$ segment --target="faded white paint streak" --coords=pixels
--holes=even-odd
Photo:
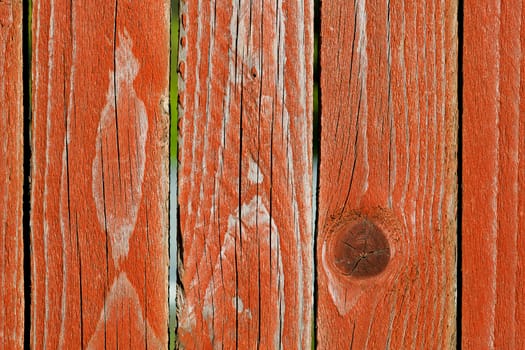
[[[360,69],[359,74],[359,79],[361,83],[362,102],[362,108],[363,112],[361,117],[359,119],[360,123],[359,130],[364,130],[362,134],[363,156],[363,165],[365,172],[365,179],[361,193],[366,193],[369,185],[368,182],[369,169],[368,154],[368,146],[367,125],[368,111],[367,88],[368,61],[367,52],[367,27],[366,0],[359,0],[357,3],[357,14],[358,20],[357,25],[357,29],[359,33],[359,38],[357,51],[359,52],[359,65]]]
[[[295,241],[297,272],[296,287],[293,289],[296,294],[299,332],[297,332],[297,344],[301,344],[301,339],[300,337],[304,335],[305,327],[309,326],[303,324],[304,320],[304,298],[303,289],[305,286],[303,273],[304,269],[303,262],[303,253],[301,237],[301,226],[299,220],[299,210],[297,200],[297,188],[301,188],[306,184],[302,184],[303,186],[297,186],[296,179],[294,158],[294,149],[290,141],[291,130],[290,123],[290,117],[287,109],[283,105],[283,134],[287,136],[286,148],[288,172],[290,187],[292,192],[293,224],[293,229]],[[285,308],[284,299],[279,299],[282,300],[281,309],[281,317],[284,317],[284,310]],[[304,173],[296,177],[300,180],[304,180]],[[307,159],[306,156],[301,159]],[[310,220],[305,221],[310,223]],[[282,333],[280,337],[282,340]]]
[[[407,86],[408,86],[407,78],[406,63],[405,56],[404,54],[406,49],[405,45],[406,41],[406,28],[405,19],[404,16],[401,25],[401,43],[397,53],[399,57],[401,67],[403,67],[402,72],[402,76],[403,82],[402,86],[403,96],[404,118],[405,132],[405,151],[406,160],[405,165],[406,169],[402,193],[400,203],[400,208],[405,208],[407,192],[408,192],[408,186],[410,182],[410,163],[411,159],[410,148],[411,143],[410,134],[408,129],[409,121],[409,110]],[[405,225],[407,225],[406,218],[404,214],[405,210],[403,210],[403,220]],[[403,4],[403,10],[405,10],[404,3]]]
[[[200,76],[199,69],[201,66],[201,45],[196,45],[196,61],[193,74],[195,81],[195,88],[191,106],[187,106],[185,107],[191,111],[192,116],[188,118],[181,117],[184,124],[192,124],[192,137],[189,139],[195,141],[191,143],[191,175],[187,182],[189,183],[189,193],[193,194],[194,188],[197,183],[194,178],[194,175],[197,174],[197,161],[196,152],[200,145],[200,142],[194,142],[198,140],[197,133],[199,130],[197,126],[200,118],[200,93],[201,89],[200,84]],[[189,195],[187,204],[188,216],[193,216],[200,217],[201,213],[200,214],[201,207],[197,204],[198,213],[194,214],[194,206],[193,195]],[[197,24],[196,29],[197,43],[201,42],[203,24],[202,23],[202,16],[197,16]],[[185,133],[180,133],[181,143],[181,149],[190,149],[185,143],[186,137]],[[198,0],[197,5],[197,13],[202,13],[202,0]],[[186,35],[186,29],[181,24],[181,38]],[[187,5],[181,9],[181,15],[183,14],[187,15]],[[181,51],[186,57],[187,49],[183,47]],[[186,182],[186,179],[180,178],[181,183]],[[184,151],[181,153],[183,157],[188,152]],[[185,61],[185,57],[180,57],[180,59]],[[188,129],[184,125],[182,129]],[[181,116],[186,115],[183,112]]]
[[[67,269],[69,261],[67,257],[68,250],[66,244],[66,232],[70,232],[71,223],[70,219],[69,194],[69,176],[68,149],[70,141],[70,131],[69,126],[70,120],[73,114],[74,98],[74,81],[76,70],[75,63],[77,60],[76,31],[72,32],[72,63],[70,73],[70,89],[67,112],[67,117],[65,134],[63,148],[60,188],[59,207],[60,223],[62,244],[63,274],[62,296],[61,303],[61,321],[59,339],[59,350],[64,347],[65,337],[64,339],[68,300],[67,299],[68,294],[67,292],[68,278]],[[75,26],[76,15],[75,6],[72,6],[71,13],[72,26]]]
[[[129,240],[135,226],[139,207],[142,195],[142,186],[146,157],[145,150],[148,127],[148,120],[144,103],[137,95],[133,83],[139,71],[139,63],[132,51],[132,41],[125,29],[123,34],[119,34],[119,45],[116,50],[116,71],[109,74],[109,84],[106,104],[101,114],[96,140],[96,151],[92,169],[92,189],[97,211],[98,219],[102,229],[107,230],[111,243],[113,258],[117,266],[120,259],[127,256],[129,249]]]
[[[62,270],[63,280],[62,287],[61,310],[60,330],[59,337],[59,344],[58,348],[62,349],[64,345],[64,337],[66,317],[67,299],[67,261],[68,263],[67,257],[66,234],[69,230],[70,226],[70,211],[68,199],[68,181],[67,144],[67,135],[64,140],[62,159],[62,164],[60,185],[59,210],[62,246]]]
[[[396,144],[396,128],[395,117],[393,103],[393,93],[388,94],[389,98],[388,103],[389,108],[390,128],[391,133],[390,136],[390,149],[389,149],[391,160],[391,164],[389,164],[389,180],[388,205],[391,208],[393,205],[393,193],[396,182],[396,165],[397,161]],[[392,87],[392,40],[390,18],[388,16],[386,29],[387,31],[387,63],[389,79],[388,78],[389,89],[393,88]]]
[[[48,254],[48,240],[49,236],[48,209],[47,205],[48,201],[48,183],[50,163],[50,158],[49,151],[51,146],[52,114],[52,106],[51,102],[52,86],[54,62],[54,58],[55,14],[55,0],[50,0],[50,8],[48,50],[48,63],[47,92],[46,119],[46,142],[45,159],[44,182],[43,205],[43,237],[44,259],[45,267],[44,290],[45,299],[44,310],[44,328],[43,343],[44,349],[46,348],[48,332],[49,316],[49,275],[50,277]]]

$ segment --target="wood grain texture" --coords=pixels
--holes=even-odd
[[[457,1],[339,1],[322,2],[321,19],[321,138],[318,237],[317,245],[318,299],[317,339],[319,349],[409,348],[446,349],[455,347],[456,232],[457,72]]]
[[[463,197],[462,248],[463,290],[462,309],[462,344],[464,349],[521,349],[525,348],[525,239],[525,143],[525,94],[524,87],[525,67],[523,51],[525,47],[525,16],[523,1],[517,0],[504,2],[496,1],[479,2],[467,0],[464,7],[463,96]]]
[[[313,291],[313,271],[311,143],[313,14],[312,1],[228,0],[205,1],[198,0],[181,2],[181,26],[179,76],[180,145],[179,194],[182,265],[180,270],[181,286],[178,290],[179,323],[178,334],[181,345],[186,348],[249,349],[261,348],[308,349],[311,342]]]
[[[168,249],[167,245],[168,213],[169,105],[168,101],[169,37],[169,0],[75,2],[60,0],[36,0],[33,5],[33,91],[31,223],[32,247],[31,348],[142,348],[165,349],[167,345],[168,303]]]
[[[0,343],[4,349],[22,349],[24,342],[24,288],[23,255],[22,210],[23,175],[23,119],[22,96],[22,5],[21,1],[0,2],[0,306]]]

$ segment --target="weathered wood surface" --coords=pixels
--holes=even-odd
[[[24,337],[24,288],[23,255],[22,210],[23,175],[23,119],[22,96],[22,5],[21,1],[0,2],[0,306],[0,344],[7,349],[19,349],[23,347]]]
[[[457,3],[453,1],[339,1],[322,2],[321,16],[321,92],[322,100],[319,211],[317,251],[318,295],[317,341],[320,349],[377,348],[407,349],[414,348],[437,349],[453,348],[455,343],[456,234],[457,68]]]
[[[463,169],[462,264],[463,277],[462,320],[462,344],[464,349],[525,349],[525,237],[525,139],[525,115],[523,82],[525,74],[525,67],[523,51],[525,47],[525,16],[523,1],[518,0],[503,2],[493,0],[481,2],[467,0],[464,7],[463,100]]]
[[[46,348],[148,348],[163,349],[167,348],[168,298],[167,292],[168,160],[169,0],[72,2],[63,0],[35,0],[33,6],[33,89],[31,225],[32,263],[31,347],[35,349]]]
[[[313,9],[311,0],[301,1],[246,0],[209,2],[198,0],[181,2],[181,25],[179,77],[180,143],[179,193],[182,265],[180,271],[182,286],[178,289],[179,325],[178,334],[180,343],[188,349],[199,348],[249,349],[260,348],[308,349],[311,343],[313,290],[313,253],[311,187],[311,148]]]

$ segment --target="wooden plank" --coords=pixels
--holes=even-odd
[[[457,74],[457,1],[339,1],[322,2],[321,19],[321,146],[320,156],[319,235],[317,245],[318,301],[317,338],[320,349],[371,348],[409,349],[413,348],[446,349],[455,347],[456,230]]]
[[[169,0],[72,2],[63,0],[35,0],[33,8],[33,91],[31,224],[32,230],[32,275],[31,348],[84,348],[167,348],[168,302],[168,250],[167,243],[168,213],[169,105],[168,101],[169,61]]]
[[[525,288],[523,284],[525,277],[525,242],[523,235],[525,228],[525,157],[525,116],[523,83],[525,74],[523,50],[525,46],[525,21],[524,2],[519,0],[504,2],[491,0],[482,3],[467,0],[464,7],[463,96],[463,193],[462,250],[463,291],[462,308],[462,344],[465,349],[520,349],[525,348]]]
[[[182,246],[181,286],[178,298],[179,315],[178,334],[180,343],[187,349],[208,348],[243,349],[260,348],[309,349],[311,341],[313,261],[311,185],[312,82],[313,10],[312,1],[235,0],[208,2],[199,0],[181,2],[181,27],[179,75],[180,146],[179,189],[180,223]]]
[[[22,3],[18,1],[0,2],[0,135],[0,265],[0,344],[7,349],[22,349],[24,342],[24,288],[23,257],[22,204],[23,180],[23,118],[22,95]]]

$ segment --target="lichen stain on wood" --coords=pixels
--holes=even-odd
[[[179,327],[178,334],[181,345],[187,348],[310,348],[313,297],[312,278],[313,246],[311,224],[311,131],[313,14],[311,1],[222,1],[185,1],[181,2],[181,32],[179,58],[179,142],[179,197],[182,250]]]
[[[23,125],[22,88],[22,5],[21,1],[0,2],[0,146],[0,280],[0,343],[6,349],[21,349],[24,344],[24,281],[23,260],[24,256],[23,241],[22,217],[23,179]]]
[[[361,0],[353,2],[341,1],[322,2],[321,13],[321,129],[318,236],[317,255],[320,260],[317,264],[318,280],[317,344],[320,349],[369,348],[451,348],[455,346],[455,253],[456,221],[457,45],[456,1],[426,2]],[[381,273],[365,278],[344,275],[334,263],[334,252],[329,249],[331,240],[338,238],[337,226],[364,217],[384,232],[390,246],[390,260]],[[393,222],[381,221],[381,214],[374,219],[367,217],[374,208],[384,208]]]
[[[73,1],[34,1],[33,12],[33,89],[31,221],[32,238],[31,348],[66,348],[130,346],[134,347],[166,348],[168,315],[167,296],[168,158],[169,118],[162,103],[168,93],[169,41],[169,2],[152,0],[143,2],[107,2],[103,4],[81,5]]]

